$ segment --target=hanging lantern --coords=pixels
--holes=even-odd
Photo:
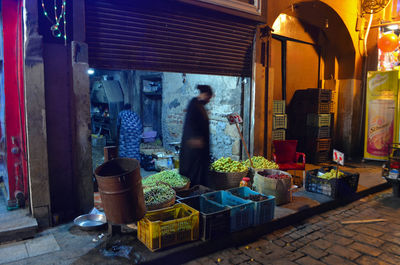
[[[378,41],[378,48],[383,52],[391,52],[395,50],[398,46],[399,44],[397,35],[393,33],[386,33],[381,36]]]

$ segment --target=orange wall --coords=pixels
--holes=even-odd
[[[317,53],[313,46],[291,41],[287,41],[287,69],[286,96],[286,104],[289,104],[296,90],[302,89],[313,88],[318,88],[318,64],[319,58]]]

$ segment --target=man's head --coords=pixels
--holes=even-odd
[[[197,89],[201,92],[200,93],[198,97],[199,100],[204,102],[204,104],[210,103],[209,102],[210,100],[213,96],[213,92],[211,86],[207,85],[197,85]]]

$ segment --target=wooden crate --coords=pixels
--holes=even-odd
[[[311,113],[307,114],[307,124],[308,126],[317,127],[330,126],[331,124],[331,114],[324,114],[314,113]]]
[[[305,103],[307,113],[317,113],[326,114],[330,113],[330,102],[307,102],[309,103]]]
[[[318,151],[320,152],[315,152],[312,159],[313,163],[325,163],[330,161],[330,152],[328,151]]]
[[[323,151],[330,151],[331,147],[331,138],[323,139],[318,139],[308,138],[306,142],[307,147],[307,151],[310,153],[318,152]]]
[[[294,115],[309,113],[330,113],[331,110],[330,107],[331,100],[325,100],[331,97],[331,90],[313,89],[308,89],[306,90],[297,90],[294,95],[289,106],[290,114],[296,114]]]
[[[327,102],[331,101],[332,97],[332,91],[328,89],[326,89],[308,88],[305,93],[310,100],[321,102]]]
[[[330,138],[331,132],[331,127],[326,126],[322,127],[312,127],[308,126],[307,129],[307,137],[310,138],[315,138],[319,139],[326,138]]]

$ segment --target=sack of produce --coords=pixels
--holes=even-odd
[[[253,168],[254,170],[267,169],[279,169],[279,166],[273,161],[268,160],[262,156],[253,156],[251,159],[251,160],[253,164]],[[243,165],[250,168],[251,166],[251,164],[249,159],[248,159],[244,161],[243,160]]]
[[[149,176],[142,180],[142,184],[145,186],[151,186],[157,182],[162,182],[166,183],[172,187],[175,191],[185,190],[189,188],[190,184],[190,180],[184,176],[180,175],[177,170],[173,169],[175,170],[168,170],[162,171],[153,175]]]
[[[275,196],[276,201],[276,205],[279,205],[291,202],[291,191],[292,181],[290,173],[278,170],[268,169],[266,170],[256,171],[254,177],[253,185],[253,189],[258,192],[263,194]]]
[[[251,158],[252,164],[253,162],[253,167],[251,167],[251,164],[249,159],[246,160],[242,162],[243,164],[244,165],[249,168],[249,176],[252,182],[256,171],[258,171],[266,169],[279,169],[279,166],[273,161],[268,160],[262,156],[254,156]]]
[[[168,184],[160,182],[156,182],[149,186],[143,186],[143,191],[145,200],[145,204],[148,211],[150,211],[167,207],[172,206],[175,202],[176,194],[174,190]]]
[[[211,164],[210,171],[210,186],[217,190],[227,189],[231,188],[238,187],[242,178],[247,176],[248,172],[248,168],[240,162],[233,160],[229,157],[222,157]]]

